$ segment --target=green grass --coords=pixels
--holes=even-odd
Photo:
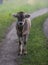
[[[15,1],[11,0],[4,0],[4,2],[1,6],[0,4],[0,13],[3,12],[1,13],[9,12],[13,12],[11,13],[16,12],[17,12],[22,10],[28,12],[32,12],[41,8],[43,8],[48,7],[48,1],[46,0],[40,0],[42,1],[38,0],[34,1],[34,4],[30,5],[29,3],[28,5],[28,0],[27,1],[25,0],[13,0]]]
[[[48,54],[47,43],[48,43],[46,38],[43,32],[43,24],[45,20],[48,16],[48,14],[44,14],[46,15],[40,16],[38,17],[33,20],[32,23],[31,29],[28,41],[27,45],[28,55],[27,55],[23,57],[22,58],[22,65],[48,65]]]
[[[8,16],[8,12],[7,14],[0,14],[0,40],[1,42],[3,38],[4,39],[7,29],[13,21],[13,19],[9,14]]]

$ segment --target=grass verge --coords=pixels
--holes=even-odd
[[[27,45],[28,55],[27,55],[23,57],[22,58],[22,65],[48,65],[48,57],[47,59],[48,55],[47,43],[48,43],[46,38],[43,32],[43,24],[45,20],[48,16],[48,14],[47,14],[40,16],[36,18],[32,21],[31,31],[30,32],[29,39]]]
[[[7,13],[8,14],[3,15],[5,14],[0,14],[1,18],[0,16],[0,42],[4,39],[7,31],[7,29],[11,24],[13,21],[14,20],[12,16],[11,16]]]

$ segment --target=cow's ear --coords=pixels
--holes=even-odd
[[[26,13],[25,18],[29,18],[30,16],[31,15],[27,14]]]
[[[17,17],[19,16],[16,14],[12,14],[12,16]]]

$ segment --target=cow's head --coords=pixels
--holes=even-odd
[[[29,14],[25,14],[25,12],[17,12],[19,13],[12,15],[18,19],[18,21],[22,21],[23,22],[25,18],[29,18],[31,16]]]
[[[30,17],[30,15],[29,14],[25,14],[25,12],[17,12],[19,13],[12,15],[15,17],[16,17],[18,21],[18,25],[21,31],[23,28],[23,26],[25,22],[25,19]]]

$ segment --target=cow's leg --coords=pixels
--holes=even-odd
[[[20,55],[20,47],[21,43],[19,39],[19,42],[18,51],[18,55]]]
[[[22,45],[22,38],[19,38],[19,55],[22,55],[23,46]]]
[[[22,53],[27,54],[27,50],[26,45],[28,36],[26,35],[24,35],[23,39],[24,43],[23,50],[24,52]]]
[[[26,42],[25,40],[24,45],[24,54],[27,54]]]

